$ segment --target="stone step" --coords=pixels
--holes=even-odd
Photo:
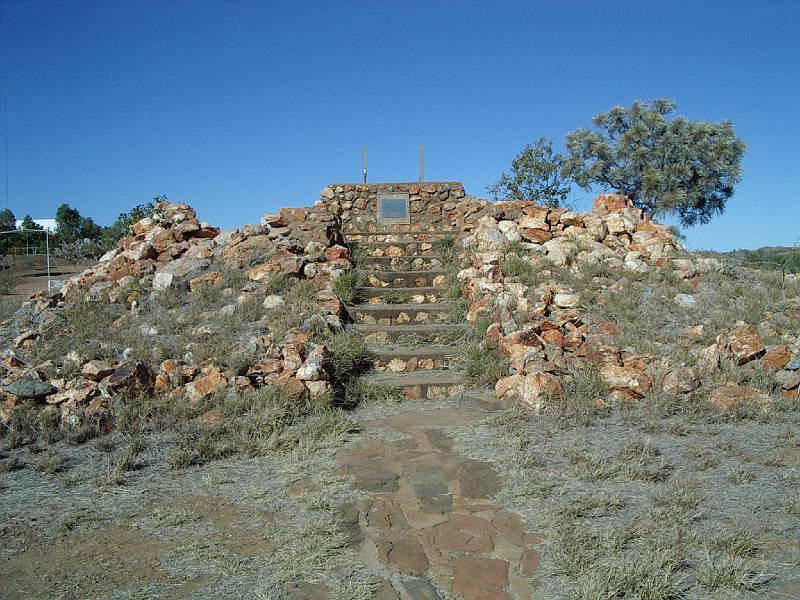
[[[442,303],[405,303],[403,304],[361,304],[349,307],[348,311],[352,320],[357,323],[368,324],[403,326],[409,324],[438,323],[447,323],[454,305]]]
[[[367,342],[387,342],[391,341],[408,345],[421,346],[434,343],[443,344],[454,344],[459,342],[470,333],[471,329],[470,325],[458,324],[394,325],[382,325],[354,324],[347,327]]]
[[[377,270],[367,270],[363,271],[366,283],[373,287],[436,287],[443,286],[447,283],[449,276],[449,272],[441,269],[434,270],[430,270],[389,271]]]
[[[451,237],[456,238],[457,232],[453,231],[414,231],[382,230],[380,231],[360,231],[344,232],[344,236],[347,243],[382,242],[406,242],[411,241],[416,242],[433,241]]]
[[[367,381],[375,386],[399,389],[407,400],[432,400],[448,398],[464,392],[467,386],[460,374],[452,371],[417,371],[410,373],[376,373],[367,376]]]
[[[360,258],[356,258],[356,262],[363,268],[367,270],[378,271],[440,270],[447,266],[448,262],[444,260],[439,256],[402,256],[398,257],[380,256],[367,256]]]
[[[493,388],[485,387],[469,389],[464,392],[463,399],[480,409],[493,412],[511,408],[514,404],[505,400],[498,399]]]
[[[398,304],[396,303],[413,304],[438,303],[442,301],[447,288],[440,286],[422,286],[418,287],[398,288],[368,287],[364,287],[358,288],[356,297],[370,304]]]
[[[376,371],[401,372],[409,372],[421,370],[444,369],[450,369],[458,366],[460,360],[457,348],[452,346],[441,346],[433,345],[415,346],[380,344],[371,344],[367,346],[374,357],[373,364]]]
[[[435,243],[427,241],[398,241],[394,242],[357,242],[358,251],[364,254],[368,257],[396,257],[405,256],[409,257],[428,256],[439,257],[443,255],[443,250]]]

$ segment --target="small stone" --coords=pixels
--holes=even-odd
[[[188,384],[184,388],[189,399],[197,401],[212,395],[226,386],[227,382],[225,376],[217,369],[212,367],[207,369],[203,376]]]
[[[285,300],[282,296],[274,294],[266,296],[262,304],[265,309],[273,309],[284,304]]]
[[[678,305],[685,308],[692,308],[696,306],[697,302],[696,297],[690,294],[676,294],[672,300]]]
[[[152,285],[154,290],[161,291],[168,290],[173,286],[173,282],[175,277],[173,273],[167,272],[159,272],[154,275]]]
[[[748,324],[738,327],[727,334],[727,336],[720,336],[717,341],[718,346],[739,365],[743,365],[752,360],[758,358],[765,353],[765,347],[761,338],[755,325]]]
[[[557,306],[561,308],[573,308],[578,304],[579,298],[578,294],[568,293],[556,293],[553,298],[553,303]]]
[[[791,351],[788,346],[780,346],[767,351],[760,361],[761,365],[765,372],[769,373],[773,373],[782,369],[787,366],[791,357]]]
[[[700,387],[701,381],[699,368],[682,368],[670,371],[665,375],[662,386],[665,391],[672,394],[685,394],[693,391]]]
[[[523,408],[536,412],[540,411],[544,402],[549,399],[561,397],[562,393],[562,387],[560,381],[554,376],[548,373],[542,372],[537,372],[525,376],[524,381],[519,390],[520,396],[520,402]]]
[[[97,382],[102,380],[110,375],[114,372],[114,367],[106,361],[100,360],[92,360],[83,365],[81,371],[81,375],[87,379]]]

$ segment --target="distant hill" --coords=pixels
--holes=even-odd
[[[788,273],[796,273],[800,272],[800,247],[771,246],[773,247],[764,247],[753,250],[736,250],[724,254],[730,256],[742,261],[742,264],[755,268],[770,270],[779,270],[782,268]]]

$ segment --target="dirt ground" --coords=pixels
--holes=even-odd
[[[800,598],[799,434],[797,413],[784,411],[756,418],[720,420],[682,415],[657,415],[641,407],[624,408],[577,427],[513,410],[486,413],[460,398],[447,400],[363,406],[352,413],[364,428],[344,443],[285,455],[219,460],[200,467],[171,471],[163,458],[171,440],[152,433],[126,481],[110,485],[105,477],[110,449],[129,443],[117,433],[80,446],[4,450],[4,464],[16,457],[18,467],[0,475],[0,598],[240,598],[277,599],[573,598]],[[630,573],[616,572],[611,563],[629,565]],[[51,461],[55,451],[66,458],[64,465]]]
[[[0,276],[3,288],[0,294],[0,320],[10,317],[19,305],[35,292],[47,290],[48,281],[46,256],[7,256],[0,258]],[[51,257],[50,272],[50,279],[63,281],[75,274],[83,271],[87,265],[70,263],[58,258]]]

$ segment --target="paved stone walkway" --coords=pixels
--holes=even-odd
[[[409,411],[366,423],[366,428],[380,428],[392,433],[388,440],[370,438],[338,453],[337,460],[342,472],[352,478],[355,488],[371,493],[370,498],[355,506],[343,507],[344,521],[350,523],[349,538],[365,561],[385,578],[379,599],[423,600],[454,597],[466,600],[511,600],[532,598],[529,579],[538,568],[539,558],[536,546],[542,538],[525,530],[518,516],[491,502],[489,498],[498,491],[501,482],[490,463],[468,459],[455,453],[447,430],[486,417],[477,409],[414,410],[412,403]]]

